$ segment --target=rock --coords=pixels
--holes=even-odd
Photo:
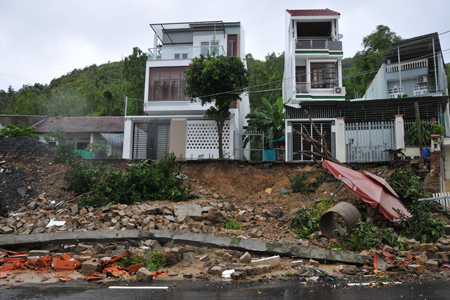
[[[450,225],[446,225],[444,229],[445,233],[445,235],[450,235]]]
[[[224,270],[224,268],[220,266],[216,266],[212,267],[209,271],[209,274],[214,275],[220,276]]]
[[[2,226],[1,228],[0,226],[0,230],[2,234],[11,234],[15,231],[13,229],[7,226]],[[45,232],[45,229],[44,230]]]
[[[255,274],[255,275],[259,275],[263,274],[268,273],[271,271],[272,267],[269,265],[262,265],[264,264],[255,266],[254,270]]]
[[[177,215],[176,221],[177,223],[182,224],[188,224],[190,221],[190,219],[188,215],[186,214],[182,214],[178,216]]]
[[[244,267],[245,272],[247,276],[252,276],[256,275],[255,272],[255,268],[250,266],[245,266],[247,267]]]
[[[428,244],[423,244],[415,245],[414,247],[414,251],[417,252],[422,252],[426,251],[429,252],[433,252],[435,251],[434,244],[432,243],[426,243]]]
[[[412,264],[414,265],[408,265],[408,269],[414,272],[418,275],[420,275],[424,274],[424,266],[420,265],[416,265]]]
[[[281,256],[274,256],[270,257],[256,260],[252,260],[250,263],[251,266],[255,267],[261,265],[268,265],[272,267],[276,267],[280,265],[281,262],[280,257]]]
[[[283,194],[289,193],[289,189],[288,191],[287,189],[283,187],[280,189],[280,193]]]
[[[231,260],[233,256],[232,255],[228,253],[224,253],[222,257],[223,261],[227,261]]]
[[[319,267],[320,263],[319,262],[312,259],[309,260],[309,265],[313,267]]]
[[[246,274],[245,275],[245,271],[240,271],[234,270],[236,271],[232,273],[231,276],[232,279],[237,280],[244,279]]]
[[[137,274],[137,280],[140,281],[149,281],[153,280],[154,276],[154,274],[150,272],[147,268],[143,267],[142,267],[137,271],[136,276]]]
[[[27,209],[29,210],[33,210],[32,211],[36,209],[37,207],[38,206],[36,201],[34,201],[30,202],[27,206]]]
[[[298,270],[297,273],[298,276],[307,277],[315,276],[313,275],[315,274],[313,269],[312,268],[308,266],[309,267],[303,267]]]
[[[77,214],[79,211],[78,206],[79,205],[75,204],[71,206],[70,209],[72,214]]]
[[[438,270],[439,265],[437,261],[433,260],[429,260],[425,262],[425,265],[428,266],[429,270],[433,272],[439,271]]]
[[[241,256],[240,257],[240,262],[242,263],[246,263],[246,264],[250,262],[251,260],[251,255],[247,252]]]
[[[83,207],[79,212],[80,215],[84,215],[88,213],[86,212],[88,212],[86,208]]]
[[[87,276],[91,276],[92,274],[101,270],[101,265],[99,262],[95,261],[86,261],[82,263],[81,267],[81,271],[82,275]]]
[[[184,279],[185,278],[192,279],[193,278],[193,274],[191,273],[187,273],[183,274]]]
[[[167,275],[167,276],[172,277],[179,276],[179,273],[172,271],[170,271]]]
[[[419,254],[421,255],[416,255],[415,257],[418,261],[419,259],[419,263],[422,264],[426,261],[428,260],[428,258],[426,254]]]
[[[220,196],[216,193],[215,192],[212,196],[216,199],[218,199]]]
[[[50,253],[50,251],[48,250],[30,250],[29,252],[28,250],[27,257],[36,256],[44,257],[45,255],[49,255]]]
[[[210,209],[207,216],[207,220],[213,224],[222,223],[226,222],[226,220],[222,213],[215,208],[211,208],[213,209]]]
[[[195,220],[201,220],[202,218],[202,209],[200,205],[194,204],[188,204],[184,205],[175,205],[174,208],[174,215],[177,217],[184,214]]]
[[[284,212],[282,210],[278,209],[274,209],[272,212],[272,213],[275,217],[280,218],[284,215]]]
[[[193,252],[186,252],[188,253],[184,253],[183,257],[183,261],[181,262],[182,266],[186,267],[190,265],[195,263],[196,259],[195,260],[195,256]]]
[[[356,275],[357,273],[357,267],[354,265],[343,265],[341,271],[341,273],[348,275]]]

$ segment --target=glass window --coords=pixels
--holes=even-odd
[[[227,56],[237,56],[237,35],[228,35],[227,38]]]
[[[150,78],[149,101],[186,100],[188,100],[182,91],[185,85],[183,80],[184,72],[188,67],[169,67],[167,68],[150,68]]]
[[[311,88],[335,88],[337,79],[336,73],[337,67],[335,63],[311,63]]]

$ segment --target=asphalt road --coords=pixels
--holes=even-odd
[[[434,281],[423,284],[390,286],[381,288],[359,287],[350,287],[345,285],[338,287],[322,283],[308,284],[303,284],[296,280],[290,281],[278,281],[262,283],[258,282],[234,282],[156,281],[145,284],[141,283],[93,284],[76,281],[72,282],[47,285],[21,285],[10,288],[6,286],[0,287],[0,299],[108,299],[112,300],[119,299],[167,299],[171,300],[182,299],[190,299],[194,300],[203,299],[297,299],[325,299],[329,300],[376,299],[399,299],[403,300],[410,299],[450,299],[450,282],[444,281]],[[170,287],[162,290],[150,289],[156,287]]]

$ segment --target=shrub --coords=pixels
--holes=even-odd
[[[48,132],[44,138],[47,143],[57,143],[57,148],[53,157],[55,163],[61,163],[69,165],[73,165],[77,163],[77,157],[80,157],[80,155],[74,152],[75,147],[71,141],[67,137],[65,131],[60,128],[55,129],[55,130]]]
[[[318,187],[319,187],[321,183],[326,182],[331,182],[336,180],[329,175],[324,173],[322,173],[316,177],[316,179],[312,181],[307,178],[305,173],[304,172],[300,175],[296,173],[295,177],[290,179],[291,183],[291,189],[292,189],[294,193],[306,193],[315,192]]]
[[[122,257],[120,261],[116,262],[117,265],[128,268],[133,265],[139,264],[143,264],[144,266],[152,271],[156,271],[159,267],[163,267],[167,265],[167,254],[162,254],[154,250],[152,251],[145,251],[143,255],[136,254],[132,254],[126,257]]]
[[[295,217],[291,220],[290,227],[300,238],[309,238],[309,235],[315,232],[319,231],[319,222],[321,215],[334,205],[331,199],[326,198],[320,203],[315,207],[310,205],[302,208],[298,210]]]
[[[226,218],[227,222],[222,224],[222,227],[226,229],[238,230],[243,229],[243,226],[241,224],[234,220],[230,218]]]
[[[108,157],[109,153],[109,151],[106,145],[96,143],[92,143],[88,145],[85,150],[88,151],[92,152],[95,154],[95,158],[104,158]]]
[[[33,132],[37,129],[34,127],[27,128],[23,122],[19,122],[19,125],[9,124],[5,127],[1,129],[0,130],[0,140],[3,139],[14,137],[27,136],[37,139],[39,139],[39,137]]]
[[[397,169],[391,174],[387,180],[390,185],[399,196],[405,203],[405,204],[410,203],[417,199],[427,197],[427,195],[424,190],[420,188],[420,177],[413,172],[409,166],[405,169]]]
[[[64,176],[64,180],[65,180],[69,183],[73,189],[75,193],[80,194],[89,192],[97,181],[98,176],[100,176],[104,171],[104,167],[101,166],[97,167],[92,166],[90,163],[85,163],[83,164],[73,164],[72,171],[68,173]]]
[[[131,204],[138,201],[153,200],[168,200],[177,202],[191,199],[196,196],[189,193],[190,185],[184,186],[182,180],[174,176],[183,168],[176,162],[175,157],[172,153],[151,164],[145,161],[134,164],[123,172],[116,170],[110,170],[104,173],[92,188],[95,194],[91,197],[84,197],[82,203],[88,205],[97,207],[110,203],[115,204],[119,203],[126,204]]]

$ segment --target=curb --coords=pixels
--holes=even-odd
[[[163,243],[170,242],[177,244],[184,244],[203,247],[216,247],[247,252],[257,252],[270,255],[290,256],[297,257],[354,264],[362,264],[371,259],[369,256],[334,250],[296,246],[290,248],[283,244],[241,238],[210,235],[201,233],[181,232],[165,230],[150,230],[145,232],[138,230],[106,230],[108,231],[64,232],[47,233],[24,235],[16,235],[0,236],[0,247],[36,246],[46,244],[64,243],[85,242],[109,242],[125,240],[134,240],[153,239]]]

